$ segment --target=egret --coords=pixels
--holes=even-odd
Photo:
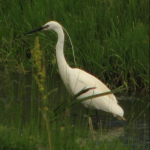
[[[64,54],[64,35],[63,28],[58,22],[54,21],[50,21],[47,23],[39,28],[26,33],[27,34],[33,33],[37,31],[44,30],[52,30],[57,33],[58,38],[56,46],[56,55],[59,72],[65,86],[71,95],[74,95],[85,88],[88,88],[95,87],[85,93],[81,94],[78,98],[78,99],[97,94],[110,91],[110,89],[100,80],[94,76],[87,72],[81,69],[75,68],[71,68],[66,61]],[[124,112],[122,108],[118,105],[118,102],[115,96],[111,92],[111,94],[98,97],[87,100],[80,102],[87,108],[93,108],[97,110],[102,110],[111,113],[116,117],[121,120],[125,120],[123,116],[124,116]]]

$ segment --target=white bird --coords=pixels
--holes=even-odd
[[[54,21],[50,21],[41,27],[25,34],[29,34],[37,31],[44,30],[52,30],[57,33],[58,37],[58,40],[56,46],[56,56],[59,70],[60,74],[61,77],[65,86],[71,95],[75,95],[76,94],[85,88],[89,88],[94,87],[96,88],[90,90],[85,93],[80,95],[78,98],[78,99],[97,94],[110,91],[110,90],[104,83],[94,76],[85,71],[84,71],[81,69],[76,68],[72,68],[68,65],[64,56],[64,35],[63,28],[58,22]],[[82,103],[85,107],[89,108],[93,108],[97,110],[101,110],[112,113],[113,115],[119,119],[125,120],[123,116],[124,116],[124,112],[122,108],[118,105],[118,102],[115,97],[114,94],[110,94],[104,96],[98,97],[83,101]]]

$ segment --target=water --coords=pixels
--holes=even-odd
[[[93,126],[95,131],[94,135],[97,140],[98,145],[105,139],[109,140],[111,144],[111,142],[116,139],[120,139],[124,145],[130,145],[133,149],[139,147],[142,149],[148,149],[150,144],[149,133],[149,100],[148,94],[142,96],[138,93],[130,94],[124,93],[116,94],[119,103],[123,108],[125,112],[125,117],[128,121],[120,121],[115,118],[110,114],[102,111],[99,111],[100,124],[97,124],[95,120],[96,120],[95,116],[94,111],[91,112],[91,116],[93,121]],[[38,90],[36,90],[36,86],[32,79],[31,75],[19,75],[12,74],[14,75],[9,75],[1,76],[0,95],[0,116],[2,116],[0,119],[0,124],[7,124],[12,117],[15,122],[22,120],[22,124],[30,120],[30,116],[33,111],[34,116],[39,113],[37,100],[38,98]],[[54,93],[49,96],[49,103],[54,107],[58,105],[61,101],[70,98],[66,90],[61,81],[53,81],[47,78],[48,84],[47,92],[53,89],[58,88]],[[73,117],[72,125],[75,125],[75,123],[78,119],[80,114],[81,117],[87,113],[85,107],[80,104],[78,104],[72,107],[71,113]],[[33,102],[35,108],[32,111],[31,106]],[[85,126],[88,126],[88,124],[85,120]],[[3,121],[5,117],[5,123]],[[82,118],[85,119],[85,117]],[[31,101],[32,98],[32,103]]]
[[[110,114],[100,111],[99,112],[100,125],[93,123],[94,129],[98,132],[94,134],[96,135],[95,136],[98,141],[99,144],[101,141],[106,139],[110,141],[110,142],[114,140],[119,139],[121,140],[123,144],[128,145],[133,149],[139,148],[142,149],[149,149],[150,140],[149,137],[150,132],[149,131],[150,126],[149,115],[149,98],[148,94],[142,96],[138,94],[140,93],[128,94],[123,93],[117,95],[117,100],[118,98],[119,103],[123,108],[125,112],[125,118],[128,120],[124,121],[120,121],[118,120]],[[94,114],[93,113],[92,119],[93,117],[93,122],[97,120]],[[104,127],[102,135],[100,135],[101,131],[100,126]]]

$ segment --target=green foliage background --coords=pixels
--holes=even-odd
[[[67,150],[74,149],[79,149],[84,150],[93,149],[97,150],[101,149],[105,150],[110,149],[110,143],[112,149],[117,150],[124,149],[145,149],[147,145],[147,135],[148,130],[138,126],[142,136],[143,141],[135,146],[135,141],[141,141],[141,136],[136,136],[134,127],[138,124],[142,124],[146,126],[148,115],[149,102],[147,102],[147,94],[145,99],[136,101],[130,102],[129,111],[125,109],[125,116],[128,116],[128,121],[125,127],[113,129],[114,133],[110,135],[106,128],[102,126],[97,132],[91,132],[88,126],[85,126],[87,119],[83,118],[84,110],[79,108],[77,119],[71,116],[67,118],[65,114],[59,111],[57,120],[53,115],[54,109],[61,105],[63,106],[67,101],[70,105],[69,97],[67,100],[65,93],[64,88],[57,84],[58,79],[61,80],[58,72],[55,54],[55,48],[57,37],[53,32],[41,32],[24,36],[25,33],[42,25],[51,20],[58,21],[69,32],[74,47],[77,65],[75,66],[70,42],[67,36],[65,43],[65,56],[70,66],[81,68],[93,74],[113,89],[116,87],[123,85],[130,90],[142,90],[149,91],[149,38],[148,33],[149,23],[148,18],[149,14],[148,10],[149,0],[69,0],[16,0],[12,1],[8,0],[1,0],[0,3],[0,86],[1,93],[0,102],[0,149],[9,149],[22,150],[44,149],[48,149],[48,138],[47,133],[51,133],[52,149],[63,149]],[[39,36],[40,42],[40,48],[44,55],[44,63],[46,66],[46,76],[47,83],[44,89],[47,95],[46,100],[49,100],[44,107],[48,117],[54,120],[49,123],[49,131],[41,127],[41,116],[44,114],[41,108],[42,107],[41,96],[34,78],[34,64],[31,58],[31,50],[34,50],[35,37]],[[130,133],[128,141],[128,145],[125,144],[128,137],[124,141],[120,138],[121,134]],[[128,101],[122,101],[124,107],[129,104]],[[105,120],[110,121],[109,113]],[[49,92],[49,86],[54,88]],[[18,74],[14,77],[13,72]],[[92,140],[93,136],[97,140]],[[60,88],[58,93],[56,89]],[[72,114],[72,108],[69,113]]]
[[[71,50],[71,46],[67,37],[66,36],[65,51],[65,55],[68,62],[72,67],[79,67],[95,75],[112,88],[124,85],[130,89],[144,89],[148,90],[149,80],[149,52],[148,29],[149,25],[148,20],[148,11],[149,1],[145,0],[118,0],[120,1],[112,0],[88,0],[84,1],[68,0],[36,0],[38,1],[26,0],[22,1],[18,0],[12,1],[6,0],[0,2],[0,35],[1,39],[0,44],[0,55],[1,65],[4,66],[7,71],[14,70],[15,67],[18,66],[16,70],[30,71],[31,66],[30,59],[30,50],[33,49],[35,36],[39,35],[41,47],[45,54],[47,64],[50,69],[49,73],[51,77],[55,76],[57,73],[57,67],[55,55],[55,45],[58,38],[51,32],[42,32],[28,36],[24,36],[23,34],[46,23],[51,20],[57,21],[64,26],[70,35],[74,46],[77,66],[74,65],[72,52]]]

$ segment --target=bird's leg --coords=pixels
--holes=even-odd
[[[95,108],[95,110],[97,122],[98,124],[99,122],[99,117],[98,112]]]
[[[90,108],[86,108],[87,116],[90,117],[91,115],[91,109]]]
[[[89,128],[92,134],[92,138],[94,142],[95,141],[94,130],[92,121],[91,117],[88,117]]]
[[[87,115],[89,118],[89,110],[90,109],[86,108]]]
[[[88,124],[90,131],[91,131],[93,140],[95,140],[95,138],[93,134],[94,128],[93,127],[92,118],[90,116],[90,112],[88,108],[86,108],[88,120]]]

